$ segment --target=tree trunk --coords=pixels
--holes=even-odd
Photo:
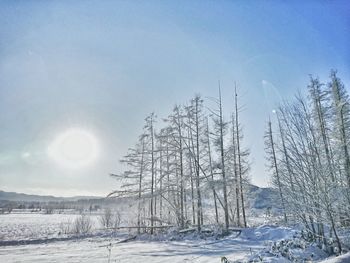
[[[241,226],[240,217],[240,213],[239,194],[239,183],[238,179],[237,162],[236,144],[235,135],[235,127],[234,116],[232,113],[232,133],[233,131],[232,138],[233,155],[234,163],[234,170],[235,188],[235,196],[236,202],[237,220],[237,225],[240,226]]]
[[[224,144],[223,139],[224,141],[223,134],[223,115],[222,110],[221,91],[219,86],[219,108],[220,128],[220,145],[221,167],[222,172],[223,184],[224,204],[224,208],[225,226],[225,230],[228,231],[229,225],[229,213],[228,209],[227,190],[227,186],[225,170],[224,148]]]
[[[277,182],[280,196],[281,200],[285,223],[287,223],[287,218],[286,214],[284,198],[282,193],[282,189],[280,180],[279,173],[276,156],[275,150],[273,137],[272,132],[271,121],[268,122],[269,128],[269,134],[271,147],[273,160]]]
[[[209,127],[208,118],[207,121],[207,145],[208,149],[209,165],[211,180],[212,183],[214,180],[213,169],[212,164],[211,151],[210,144]],[[217,199],[216,192],[214,186],[212,186],[213,197],[214,201],[215,215],[216,223],[219,224],[218,214],[217,203]]]
[[[236,130],[237,138],[236,136],[237,144],[238,163],[240,186],[241,201],[242,209],[242,213],[243,217],[244,227],[247,227],[246,216],[245,211],[244,198],[243,191],[242,172],[241,160],[240,143],[239,129],[238,110],[238,101],[236,87],[235,88],[235,100],[236,126]]]

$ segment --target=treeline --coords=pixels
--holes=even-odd
[[[121,187],[109,196],[131,196],[135,197],[137,208],[137,220],[138,232],[144,226],[150,227],[152,233],[155,226],[170,224],[185,228],[190,225],[196,226],[199,232],[204,224],[212,224],[223,225],[223,229],[227,231],[230,225],[247,227],[245,194],[249,171],[248,150],[242,147],[243,134],[240,124],[240,112],[236,90],[232,105],[232,115],[228,119],[224,118],[220,88],[218,98],[207,99],[213,107],[204,106],[204,101],[198,94],[185,105],[176,105],[169,116],[159,122],[156,115],[152,112],[145,120],[145,126],[135,146],[131,148],[121,161],[127,168],[122,174],[110,174],[121,182]]]
[[[349,156],[350,126],[350,107],[348,94],[342,82],[337,76],[336,71],[331,71],[330,78],[327,84],[322,83],[318,78],[310,77],[310,83],[308,87],[308,96],[297,95],[292,101],[282,103],[276,111],[276,121],[273,126],[269,120],[265,138],[267,155],[274,185],[278,188],[283,209],[285,221],[294,221],[303,223],[308,232],[308,236],[324,246],[328,246],[331,239],[335,240],[337,250],[341,251],[342,247],[337,228],[350,225],[350,160]]]
[[[75,201],[16,201],[0,200],[0,214],[7,213],[11,213],[14,209],[23,210],[29,210],[32,212],[43,212],[46,214],[51,214],[55,212],[61,213],[65,210],[75,210],[81,213],[84,211],[89,211],[89,212],[101,210],[102,208],[110,206],[111,204],[115,204],[114,202],[112,203],[111,200],[100,198],[102,199],[83,199]]]

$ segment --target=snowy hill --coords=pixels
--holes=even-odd
[[[84,196],[66,197],[44,196],[46,195],[31,195],[22,193],[10,192],[0,191],[0,200],[5,201],[14,201],[35,202],[44,202],[73,201],[89,199],[100,199],[103,197],[89,196]]]
[[[247,195],[249,207],[254,210],[265,210],[269,208],[275,211],[279,210],[278,194],[276,189],[270,188],[263,188],[253,185],[249,185]],[[104,197],[90,196],[83,196],[65,197],[61,197],[41,195],[32,195],[21,193],[0,191],[0,201],[26,202],[54,202],[67,201],[90,200],[94,200],[101,199]]]

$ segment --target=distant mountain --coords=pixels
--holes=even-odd
[[[31,195],[22,193],[10,192],[0,191],[0,200],[5,201],[14,201],[35,202],[52,202],[57,201],[55,202],[64,201],[75,201],[79,200],[96,199],[100,199],[104,197],[90,196],[85,196],[65,197],[46,196],[44,195]]]
[[[270,208],[274,211],[280,211],[280,203],[277,189],[269,188],[264,188],[253,185],[249,185],[248,190],[246,194],[247,198],[247,203],[252,211],[266,210]],[[105,201],[103,197],[89,196],[62,197],[38,195],[32,195],[20,193],[12,192],[6,192],[0,190],[0,201],[35,202],[47,202],[74,201],[72,202],[79,201],[84,203],[92,201],[100,203],[110,202],[114,202],[113,199]],[[125,198],[123,202],[128,202]]]

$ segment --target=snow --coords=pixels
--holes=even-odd
[[[139,240],[119,244],[113,244],[111,251],[111,262],[151,262],[182,262],[186,261],[193,262],[218,262],[222,256],[226,256],[231,259],[243,259],[252,252],[257,251],[263,248],[263,243],[256,242],[252,240],[234,240],[229,238],[221,241],[188,240],[178,241],[161,241]],[[105,238],[84,239],[86,240],[62,242],[56,242],[48,244],[16,246],[10,246],[0,249],[0,256],[4,262],[83,262],[107,262],[108,255],[108,251],[106,247],[110,242],[115,243],[117,240]]]
[[[319,263],[349,263],[350,261],[350,252],[348,253],[347,253],[343,255],[337,257],[333,257],[322,261]]]
[[[225,257],[231,262],[260,262],[291,262],[287,256],[283,255],[285,248],[288,248],[288,253],[301,260],[311,259],[318,261],[328,256],[320,249],[313,245],[307,244],[299,238],[300,230],[299,226],[289,227],[270,225],[264,225],[243,229],[240,235],[235,232],[228,236],[220,238],[214,235],[199,235],[195,232],[180,235],[173,230],[165,234],[153,236],[142,235],[133,240],[123,243],[117,242],[128,237],[129,233],[119,233],[113,236],[95,232],[94,236],[62,239],[51,239],[59,236],[62,222],[71,222],[79,215],[69,214],[56,214],[49,215],[35,214],[8,214],[0,216],[0,224],[1,242],[19,240],[37,241],[30,244],[0,246],[0,254],[1,262],[107,262],[110,255],[110,262],[150,262],[154,263],[161,262],[220,262],[221,257]],[[349,262],[350,254],[323,262],[325,263]],[[97,215],[91,215],[95,223],[97,229]]]
[[[72,222],[80,215],[76,214],[52,214],[30,213],[13,213],[9,214],[5,214],[0,216],[0,241],[19,240],[30,240],[44,238],[53,238],[61,236],[64,229],[66,225],[72,224]],[[96,226],[97,224],[97,216],[94,215],[90,217]]]

